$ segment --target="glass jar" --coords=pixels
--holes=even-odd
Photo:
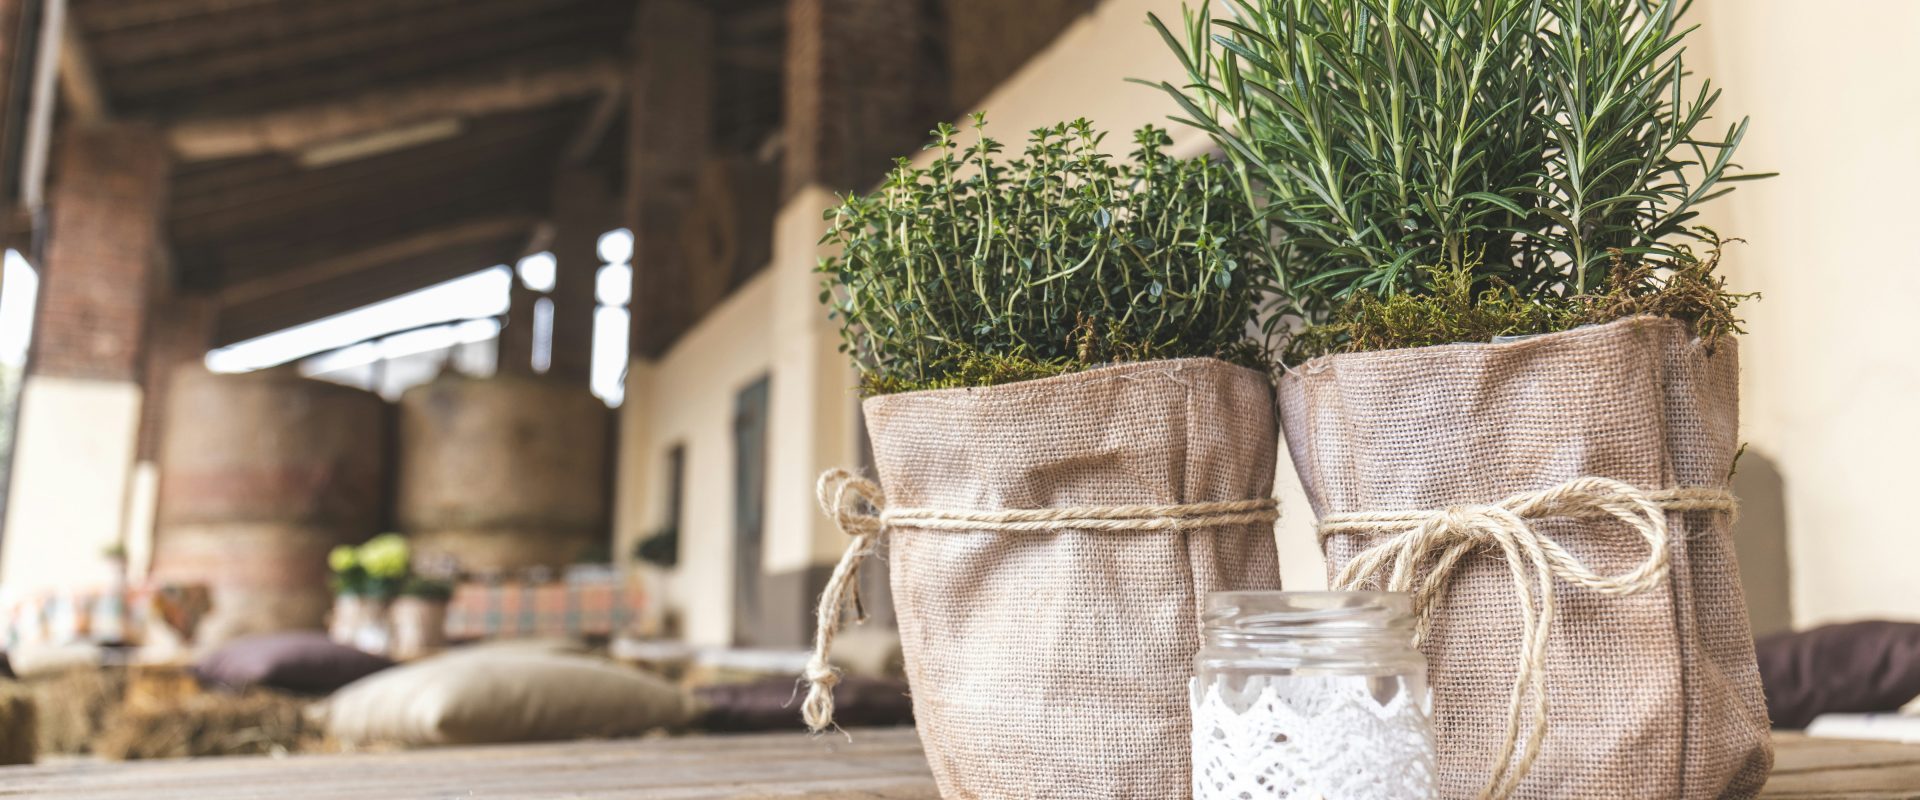
[[[1435,797],[1434,750],[1425,660],[1414,647],[1415,620],[1408,594],[1378,592],[1255,592],[1218,592],[1208,596],[1191,692],[1194,796],[1197,800],[1427,800]]]

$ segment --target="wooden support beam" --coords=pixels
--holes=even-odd
[[[590,380],[597,279],[602,263],[597,251],[598,237],[618,224],[619,211],[606,175],[598,171],[576,168],[562,170],[555,178],[552,203],[553,236],[546,249],[553,253],[557,266],[556,281],[551,296],[555,307],[550,375],[586,386]]]
[[[63,26],[59,56],[59,82],[61,93],[73,122],[83,126],[97,126],[107,121],[111,116],[107,93],[94,66],[84,38],[70,15]]]
[[[358,97],[254,115],[182,120],[168,130],[169,142],[180,159],[191,161],[238,157],[270,152],[291,153],[331,141],[437,118],[478,116],[531,109],[571,99],[618,92],[622,81],[621,66],[611,58],[544,67],[512,66],[500,70],[371,91]]]
[[[438,250],[510,237],[525,237],[539,221],[533,216],[510,215],[472,221],[424,232],[374,245],[361,250],[314,262],[290,267],[277,272],[226,286],[218,294],[219,306],[228,307],[299,289],[389,263],[426,256]]]

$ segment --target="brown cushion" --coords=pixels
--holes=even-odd
[[[699,688],[694,694],[706,708],[693,726],[704,730],[718,732],[804,730],[793,678],[779,677],[748,683],[718,685]],[[844,728],[913,725],[912,702],[904,679],[857,676],[844,676],[833,692],[835,704],[834,722]]]
[[[533,741],[637,735],[659,727],[679,727],[692,716],[693,699],[664,679],[597,658],[529,650],[486,650],[440,655],[385,671],[340,690],[324,704],[328,733],[344,743],[420,745]]]
[[[319,632],[289,632],[248,637],[232,640],[202,658],[195,668],[195,673],[203,683],[239,690],[258,686],[303,694],[326,694],[394,664],[388,659],[333,642]]]
[[[1893,711],[1920,696],[1920,623],[1871,621],[1826,626],[1802,632],[1775,634],[1757,640],[1756,649],[1769,712],[1775,728],[1801,729],[1822,713],[1861,713]]]

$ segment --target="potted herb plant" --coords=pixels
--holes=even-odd
[[[1190,12],[1180,33],[1153,20],[1186,65],[1187,86],[1165,85],[1192,122],[1217,140],[1273,231],[1275,276],[1290,356],[1278,392],[1287,444],[1316,514],[1333,584],[1412,591],[1425,616],[1421,646],[1430,663],[1443,797],[1705,798],[1753,796],[1770,770],[1768,728],[1731,544],[1729,478],[1737,451],[1737,302],[1714,273],[1720,240],[1691,226],[1698,208],[1744,178],[1732,160],[1747,123],[1709,128],[1718,94],[1684,68],[1684,0],[1227,1],[1228,17]]]
[[[406,538],[398,533],[386,533],[372,538],[359,546],[341,545],[332,550],[328,557],[336,603],[329,620],[329,633],[332,640],[376,654],[386,654],[392,646],[393,634],[391,606],[410,575],[411,552]]]
[[[1022,154],[1004,160],[999,143],[983,135],[962,146],[953,127],[939,127],[924,167],[903,160],[874,193],[850,198],[827,214],[824,302],[844,327],[844,349],[859,368],[879,485],[839,471],[822,477],[822,503],[855,539],[824,592],[805,715],[816,730],[831,723],[834,671],[827,657],[843,606],[856,609],[859,559],[885,545],[917,723],[934,773],[945,797],[1178,797],[1189,791],[1187,682],[1198,641],[1199,604],[1210,591],[1278,588],[1270,496],[1276,432],[1265,354],[1247,339],[1265,276],[1260,229],[1223,164],[1166,156],[1167,133],[1144,128],[1125,160],[1105,154],[1100,135],[1084,120],[1035,131]]]
[[[408,660],[429,655],[446,647],[446,613],[455,590],[451,581],[410,574],[402,583],[389,611],[392,635],[389,655],[398,660]]]

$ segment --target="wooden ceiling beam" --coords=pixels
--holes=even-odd
[[[337,97],[363,91],[367,88],[468,69],[485,69],[508,58],[578,59],[590,55],[618,55],[618,40],[607,36],[604,31],[624,25],[622,10],[595,3],[548,18],[469,32],[453,38],[432,40],[365,53],[315,59],[263,72],[196,82],[190,70],[178,71],[180,80],[160,87],[128,85],[145,79],[146,69],[129,73],[109,72],[106,77],[126,106],[160,113],[180,109],[197,109],[204,113],[239,112],[285,104],[288,97]]]
[[[548,162],[567,130],[558,120],[540,120],[539,126],[519,125],[509,127],[476,125],[470,134],[426,148],[402,151],[318,170],[304,170],[287,163],[275,172],[256,172],[250,163],[232,182],[195,181],[193,189],[176,180],[168,217],[175,223],[197,222],[203,218],[230,213],[248,214],[265,205],[317,206],[332,198],[361,195],[384,196],[393,188],[446,179],[470,172],[497,171],[502,164],[524,160]]]
[[[222,309],[215,334],[214,346],[221,346],[357,308],[513,260],[522,240],[509,237],[496,240],[483,240],[430,252],[417,257],[383,264],[296,290]]]
[[[70,15],[63,26],[59,56],[58,77],[62,97],[73,121],[83,126],[94,126],[106,122],[111,116],[107,93],[94,66],[87,43]]]
[[[468,0],[454,13],[432,13],[403,16],[378,24],[283,40],[261,42],[242,48],[198,54],[110,71],[107,78],[121,91],[133,95],[173,89],[205,89],[229,81],[251,81],[276,72],[310,70],[323,62],[380,59],[387,54],[426,53],[445,47],[456,47],[468,40],[494,32],[539,27],[544,24],[566,25],[576,8],[542,9],[523,0]],[[563,0],[562,6],[581,6],[585,0]]]
[[[176,236],[177,247],[196,254],[196,265],[212,261],[229,280],[247,277],[234,271],[266,272],[290,262],[298,263],[354,249],[369,241],[379,241],[416,230],[476,216],[515,213],[540,214],[548,201],[544,195],[532,196],[547,175],[529,173],[503,176],[491,182],[461,185],[461,192],[431,196],[421,195],[314,214],[310,218],[289,217],[214,239],[198,239],[192,245]]]
[[[226,285],[216,295],[219,306],[225,308],[299,290],[366,270],[402,261],[424,257],[438,251],[465,245],[528,235],[540,219],[531,215],[507,215],[480,219],[425,231],[333,257],[287,267],[272,273]]]
[[[446,13],[461,5],[461,0],[328,0],[289,6],[257,5],[222,13],[217,21],[186,19],[131,29],[105,30],[91,36],[101,55],[101,65],[112,68],[210,52],[360,26],[375,25],[394,18],[428,9]],[[92,13],[83,7],[80,13],[86,18]]]
[[[617,59],[600,59],[537,68],[524,65],[376,90],[341,100],[251,115],[190,119],[174,123],[166,133],[176,156],[187,161],[233,158],[272,152],[292,153],[326,142],[441,117],[468,117],[527,110],[581,97],[603,95],[621,90],[623,72]]]
[[[82,21],[89,32],[108,31],[182,21],[217,13],[228,13],[249,7],[276,4],[281,0],[117,0],[112,3],[95,0],[85,5]]]

